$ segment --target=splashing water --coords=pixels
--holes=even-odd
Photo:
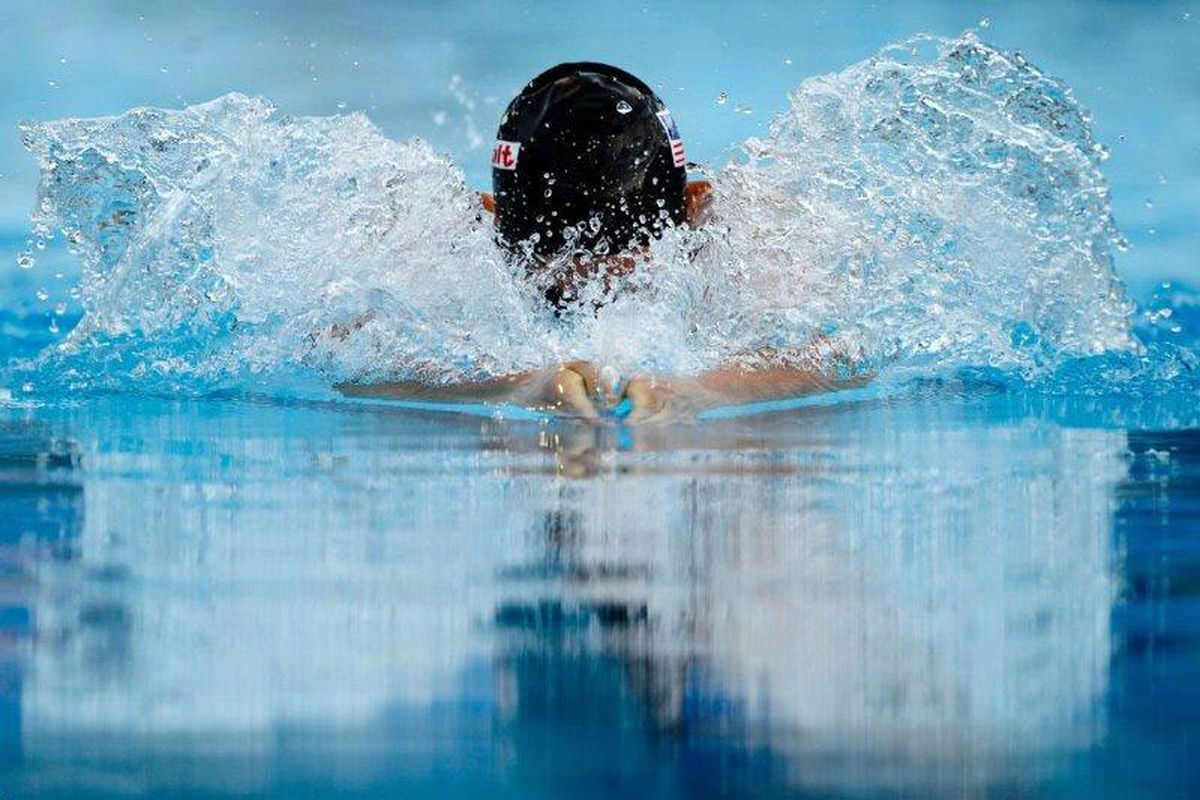
[[[1132,309],[1113,273],[1111,250],[1118,237],[1110,217],[1107,188],[1099,167],[1103,151],[1093,142],[1087,116],[1066,88],[1019,57],[999,53],[969,35],[955,41],[919,37],[838,74],[805,81],[791,97],[791,110],[774,121],[767,139],[747,142],[750,164],[729,166],[719,177],[728,225],[713,266],[728,284],[749,273],[739,289],[745,301],[770,318],[776,345],[812,330],[836,331],[878,363],[924,368],[957,365],[991,366],[1034,373],[1072,356],[1136,349],[1128,327]]]
[[[44,354],[35,368],[69,387],[213,391],[291,375],[327,386],[337,381],[400,378],[449,381],[589,358],[627,373],[641,368],[693,372],[733,360],[800,357],[815,336],[888,376],[930,375],[967,367],[991,369],[1024,381],[1044,380],[1081,358],[1147,359],[1131,328],[1134,310],[1113,272],[1112,250],[1119,242],[1088,117],[1067,88],[1019,56],[996,51],[969,34],[954,40],[920,36],[841,72],[802,82],[766,137],[745,143],[746,159],[715,171],[716,219],[701,231],[670,230],[616,300],[596,312],[557,319],[498,250],[460,169],[419,140],[390,141],[361,114],[312,119],[280,116],[267,101],[233,94],[179,111],[137,109],[112,118],[25,125],[24,142],[43,168],[34,232],[42,239],[61,230],[80,259],[83,320],[63,343]]]

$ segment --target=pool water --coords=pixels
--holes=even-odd
[[[151,796],[512,796],[1187,797],[1197,790],[1200,659],[1200,439],[1194,430],[1155,430],[1178,409],[1131,407],[1150,427],[1111,426],[1112,404],[1055,402],[1003,392],[938,388],[908,395],[662,428],[600,427],[332,403],[95,398],[50,409],[0,411],[0,508],[4,606],[0,614],[0,783],[10,797]]]
[[[0,20],[17,43],[0,74],[0,239],[0,798],[434,797],[1191,798],[1200,793],[1200,328],[1197,126],[1200,11],[1186,4],[776,3],[604,4],[582,15],[575,3],[304,6],[274,1],[144,9],[71,1],[4,3]],[[665,97],[703,174],[717,178],[718,226],[661,245],[650,285],[585,318],[560,322],[530,306],[477,220],[472,189],[486,186],[487,143],[506,99],[540,68],[579,57],[612,61],[645,76]],[[698,370],[749,348],[798,345],[814,330],[853,348],[876,379],[862,390],[715,411],[698,421],[652,426],[545,418],[509,407],[422,407],[344,399],[329,386],[417,365],[447,380],[585,356],[621,369]],[[314,335],[367,310],[373,320],[345,342]]]

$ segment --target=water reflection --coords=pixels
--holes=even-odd
[[[38,428],[6,428],[4,445],[29,455],[72,444],[65,463],[8,459],[0,467],[6,489],[32,469],[27,507],[4,532],[43,525],[20,550],[29,577],[21,590],[32,628],[3,695],[20,719],[20,742],[3,771],[19,786],[69,788],[302,792],[331,787],[567,792],[600,781],[611,788],[656,786],[666,795],[707,791],[975,793],[1037,781],[1104,737],[1115,579],[1112,487],[1126,476],[1124,433],[1069,429],[1002,414],[983,423],[950,404],[844,407],[654,431],[574,428],[370,408],[147,402],[58,412]]]

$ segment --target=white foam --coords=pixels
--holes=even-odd
[[[671,231],[622,296],[599,312],[558,321],[497,250],[460,168],[419,140],[391,141],[361,114],[301,119],[280,115],[267,101],[235,94],[179,111],[136,109],[116,117],[24,126],[25,141],[44,169],[34,229],[44,236],[62,230],[79,250],[84,321],[52,362],[82,385],[162,383],[206,390],[296,372],[323,381],[417,377],[440,382],[542,366],[567,358],[590,358],[626,376],[644,368],[692,372],[771,349],[801,357],[817,333],[870,367],[925,371],[965,365],[1043,372],[1068,357],[1136,347],[1129,331],[1130,305],[1113,273],[1111,249],[1117,237],[1088,117],[1066,88],[1019,57],[995,51],[969,35],[957,40],[917,38],[840,72],[801,83],[765,139],[746,142],[747,160],[715,170],[717,220],[704,231]]]

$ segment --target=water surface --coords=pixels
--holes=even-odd
[[[6,408],[0,426],[4,585],[1,782],[14,796],[427,794],[872,796],[1181,797],[1194,790],[1200,671],[1195,587],[1200,585],[1196,434],[1104,426],[1104,404],[1061,405],[1005,394],[938,392],[662,429],[601,428],[364,406],[237,400],[92,400],[34,412]]]

